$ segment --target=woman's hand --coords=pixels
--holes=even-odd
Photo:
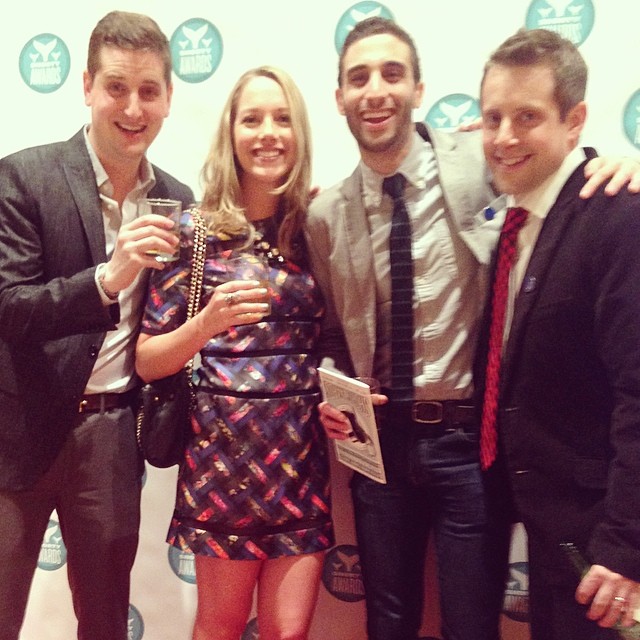
[[[212,336],[222,332],[233,326],[256,323],[269,313],[270,307],[268,300],[269,291],[257,281],[251,280],[234,280],[218,285],[207,304],[194,318],[194,324],[198,324],[198,331],[206,334],[207,340]]]

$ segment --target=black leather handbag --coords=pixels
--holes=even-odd
[[[184,450],[191,431],[191,415],[195,400],[192,383],[193,363],[192,357],[181,370],[169,376],[148,383],[143,386],[140,393],[140,404],[137,414],[136,434],[138,445],[145,460],[155,467],[164,468],[181,463],[184,457]],[[206,224],[198,211],[191,210],[194,221],[194,239],[191,276],[187,312],[187,320],[193,317],[199,308],[204,270],[206,242]]]

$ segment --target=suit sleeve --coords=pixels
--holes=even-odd
[[[343,330],[337,313],[332,289],[331,268],[330,262],[332,251],[330,231],[323,217],[313,202],[305,223],[305,237],[308,255],[312,272],[322,292],[325,304],[325,312],[319,344],[319,349],[323,366],[340,370],[347,375],[353,375],[353,366],[350,360]]]
[[[640,581],[640,252],[637,247],[640,236],[640,198],[631,196],[625,193],[603,204],[598,232],[593,239],[592,270],[589,276],[595,284],[595,308],[594,325],[596,345],[610,381],[613,393],[613,406],[610,429],[612,457],[609,468],[603,520],[595,527],[589,546],[589,555],[593,561],[636,581]]]
[[[95,270],[79,223],[71,217],[70,211],[74,206],[71,195],[65,192],[66,186],[62,172],[57,169],[53,158],[44,150],[32,150],[28,153],[20,153],[0,161],[0,337],[8,342],[43,341],[65,337],[73,334],[97,332],[114,328],[119,308],[109,309],[102,304],[94,279]],[[45,176],[38,167],[50,167]]]

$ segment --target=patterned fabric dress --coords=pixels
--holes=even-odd
[[[259,323],[238,326],[211,338],[194,362],[194,378],[197,390],[197,408],[192,418],[193,435],[179,473],[176,505],[167,541],[182,550],[227,559],[263,559],[317,552],[334,544],[329,498],[329,467],[326,441],[314,408],[319,400],[316,345],[323,308],[320,292],[311,275],[271,251],[267,236],[248,249],[237,250],[238,243],[208,235],[202,305],[206,304],[216,286],[235,277],[227,258],[262,251],[269,254],[272,312]],[[183,214],[180,260],[152,274],[142,331],[151,334],[168,333],[185,321],[193,232],[191,215]]]

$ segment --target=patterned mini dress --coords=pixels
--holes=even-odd
[[[192,435],[179,471],[176,503],[167,541],[181,550],[218,558],[255,560],[317,552],[329,548],[335,542],[330,514],[329,465],[326,439],[318,421],[316,406],[320,399],[316,349],[324,307],[319,289],[310,273],[280,256],[274,246],[272,234],[266,226],[250,248],[238,249],[238,241],[208,235],[201,306],[207,303],[218,284],[241,277],[230,263],[230,258],[263,253],[268,257],[272,312],[256,324],[240,325],[212,337],[193,361],[197,403],[192,418]],[[182,217],[180,260],[152,274],[141,331],[152,335],[174,331],[185,319],[189,286],[193,231],[193,219],[187,211]]]

